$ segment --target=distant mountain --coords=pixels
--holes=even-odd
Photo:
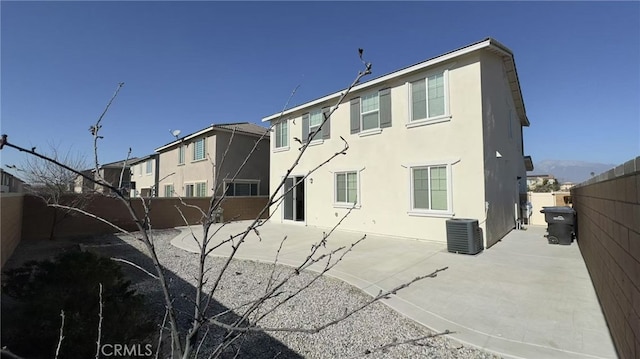
[[[580,183],[590,178],[592,172],[596,175],[615,167],[617,165],[613,164],[595,163],[582,161],[564,160],[542,160],[542,161],[534,163],[534,171],[526,173],[529,175],[534,174],[549,174],[555,177],[562,183],[567,182]]]

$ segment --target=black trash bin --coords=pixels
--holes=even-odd
[[[547,237],[549,244],[571,245],[574,235],[575,212],[572,207],[564,206],[555,206],[553,207],[545,207],[539,212],[545,214],[545,220],[548,225],[547,230],[548,234]]]

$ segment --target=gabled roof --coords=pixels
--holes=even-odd
[[[235,131],[238,133],[255,137],[260,137],[266,134],[270,130],[262,126],[247,122],[238,122],[240,123],[213,124],[203,129],[178,139],[160,147],[154,150],[160,152],[182,142],[213,131],[230,132]]]
[[[494,39],[489,37],[483,40],[415,64],[362,83],[352,88],[350,92],[354,92],[372,87],[385,81],[417,71],[482,49],[487,49],[496,53],[502,57],[504,63],[516,110],[523,126],[530,126],[528,118],[527,118],[513,54],[511,50]],[[338,99],[346,89],[339,91],[294,107],[285,111],[268,116],[262,119],[262,122],[271,121],[308,107],[314,106],[333,99]]]
[[[158,155],[156,154],[151,154],[146,156],[138,158],[137,159],[128,161],[128,164],[133,165],[156,157]]]
[[[126,161],[127,166],[129,166],[134,162],[136,162],[139,158],[134,157],[127,160],[126,160],[122,160],[110,163],[104,164],[100,166],[100,169],[109,168],[116,168],[121,169],[125,163],[125,161]]]

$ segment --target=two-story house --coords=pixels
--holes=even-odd
[[[0,193],[20,193],[24,192],[24,182],[20,179],[12,174],[7,172],[0,168]]]
[[[259,125],[243,122],[226,124],[213,124],[201,130],[183,137],[156,149],[160,163],[158,195],[162,197],[207,197],[213,195],[214,179],[219,178],[219,185],[215,193],[220,196],[224,190],[227,196],[263,196],[269,194],[269,136],[265,135],[268,129]],[[253,149],[253,152],[237,175],[236,173]]]
[[[158,177],[159,173],[158,166],[159,168],[158,154],[150,154],[152,155],[145,156],[131,162],[130,166],[131,170],[131,197],[154,197],[158,196],[157,191],[159,179]]]
[[[125,196],[130,193],[131,185],[131,163],[137,161],[137,158],[130,158],[132,159],[117,161],[99,166],[97,176],[94,169],[90,169],[81,171],[84,175],[97,179],[101,179],[116,187],[120,186]],[[106,193],[111,192],[100,185],[94,183],[81,176],[76,176],[74,183],[72,185],[74,193],[92,193],[96,192],[101,193]]]
[[[533,190],[536,186],[541,185],[542,185],[546,182],[546,183],[553,184],[557,182],[556,178],[552,175],[544,174],[530,174],[532,175],[527,175],[527,186],[529,190]]]
[[[342,224],[341,229],[374,234],[446,241],[446,218],[476,218],[483,230],[485,247],[490,247],[515,227],[520,214],[520,203],[526,196],[526,167],[532,167],[531,157],[524,156],[522,127],[529,126],[512,51],[493,39],[489,38],[355,86],[310,144],[299,165],[285,181],[283,191],[301,183],[285,197],[283,205],[274,209],[272,220],[331,228],[355,204],[355,208]],[[271,191],[275,190],[298,154],[300,145],[297,140],[306,141],[322,122],[323,115],[333,108],[344,89],[263,119],[275,125],[271,141]],[[301,182],[306,174],[344,146],[341,136],[347,141],[349,148],[346,155],[340,155]]]

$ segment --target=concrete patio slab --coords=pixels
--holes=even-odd
[[[328,274],[353,285],[370,294],[393,288],[418,276],[430,273],[438,268],[449,267],[435,278],[415,283],[383,302],[397,311],[435,331],[449,330],[455,332],[449,336],[458,341],[505,357],[522,358],[618,358],[588,273],[576,242],[569,246],[549,245],[544,237],[545,227],[530,227],[524,231],[513,231],[491,248],[475,256],[448,253],[445,243],[369,235]],[[282,239],[286,237],[278,262],[285,265],[297,266],[309,253],[312,244],[320,240],[325,230],[293,224],[279,224],[267,222],[260,229],[260,238],[252,232],[235,257],[272,263]],[[334,231],[323,251],[350,245],[363,236],[359,233]],[[185,227],[172,241],[173,246],[196,253],[198,247],[190,233],[190,229]],[[226,238],[247,228],[248,221],[230,223],[221,229],[217,238]],[[231,252],[231,245],[224,245],[214,253],[223,257]],[[193,232],[200,236],[203,229],[193,226]]]

